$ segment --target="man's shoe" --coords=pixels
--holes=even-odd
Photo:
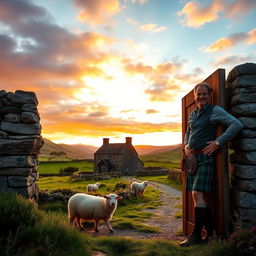
[[[198,244],[202,243],[202,239],[200,235],[196,235],[195,233],[192,233],[187,239],[179,244],[181,248],[182,247],[187,247]]]

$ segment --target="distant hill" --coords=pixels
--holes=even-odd
[[[50,158],[50,153],[54,151],[60,152],[61,151],[65,152],[68,158],[75,159],[93,159],[94,154],[98,148],[94,146],[90,145],[78,144],[73,145],[65,144],[57,144],[48,139],[44,138],[44,144],[40,151],[40,157]],[[163,146],[141,145],[134,146],[140,156],[142,155],[146,156],[151,155],[167,154],[167,156],[170,151],[180,148],[182,146],[179,144],[177,145]]]
[[[180,148],[181,148],[181,144],[176,144],[178,145],[161,146],[144,145],[140,145],[134,146],[139,155],[153,155],[170,151]]]
[[[65,152],[68,158],[75,159],[92,159],[95,151],[97,150],[97,147],[96,147],[89,145],[83,145],[79,144],[75,145],[61,144],[57,144],[45,138],[44,139],[44,144],[40,151],[40,157],[49,157],[51,152],[56,151],[61,151]]]

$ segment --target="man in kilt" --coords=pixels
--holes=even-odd
[[[191,235],[184,241],[180,243],[180,246],[184,247],[206,242],[212,237],[214,229],[212,221],[211,210],[209,203],[205,197],[206,193],[214,193],[215,173],[214,169],[215,159],[215,151],[224,143],[232,139],[243,127],[242,123],[219,106],[214,106],[210,104],[211,88],[207,83],[200,83],[194,87],[194,96],[196,107],[190,114],[184,141],[184,152],[187,157],[194,156],[197,162],[197,169],[195,173],[187,173],[186,180],[186,189],[192,191],[192,196],[194,203],[194,214],[195,218],[194,229]],[[227,127],[226,131],[217,138],[216,137],[216,128],[219,123]],[[204,225],[207,232],[207,236],[202,239],[201,232]]]

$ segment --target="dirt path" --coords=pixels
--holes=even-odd
[[[98,233],[92,233],[93,236],[119,236],[138,239],[151,238],[164,239],[176,241],[182,241],[185,237],[180,235],[182,228],[182,218],[176,218],[176,214],[180,216],[182,209],[181,210],[182,202],[182,195],[181,191],[179,191],[167,185],[151,181],[150,182],[149,186],[150,186],[160,191],[160,200],[162,201],[162,205],[155,209],[150,209],[146,210],[155,214],[156,216],[146,219],[144,223],[158,228],[161,232],[153,233],[135,232],[135,231],[115,229],[114,234],[108,233],[108,228],[106,228],[105,224],[99,226],[100,232]]]

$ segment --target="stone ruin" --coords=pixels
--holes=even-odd
[[[0,92],[0,191],[15,192],[20,194],[27,198],[33,199],[37,199],[38,188],[36,182],[38,178],[38,153],[43,144],[43,140],[41,134],[40,116],[37,108],[38,102],[35,93],[18,90],[15,93],[2,90]]]
[[[230,155],[231,169],[231,200],[233,209],[237,214],[240,220],[244,226],[252,224],[256,219],[256,64],[252,63],[244,63],[246,64],[239,65],[233,68],[230,72],[227,78],[227,84],[230,89],[230,112],[235,116],[243,123],[244,127],[231,143],[231,148],[235,151]]]

